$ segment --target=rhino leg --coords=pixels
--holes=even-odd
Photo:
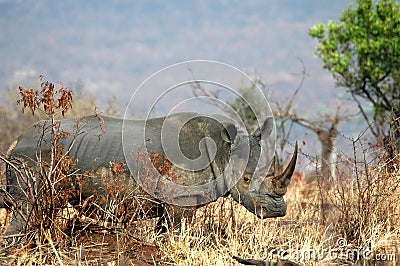
[[[12,196],[12,203],[8,201],[11,199],[5,200],[4,205],[8,212],[12,212],[11,220],[7,228],[5,235],[7,236],[18,235],[24,232],[25,230],[26,223],[19,212],[14,208],[18,207],[23,214],[27,213],[27,206],[26,198],[24,193],[28,188],[25,181],[21,177],[18,173],[17,175],[14,170],[7,164],[5,192]],[[7,198],[5,196],[3,200]]]
[[[164,207],[162,215],[159,219],[156,225],[155,230],[156,234],[162,234],[168,232],[180,231],[181,227],[181,224],[184,219],[189,222],[192,222],[195,212],[194,208],[174,206],[168,205]]]
[[[6,231],[5,235],[7,236],[18,235],[24,232],[26,223],[24,221],[20,214],[16,211],[13,211],[12,213],[12,217],[9,225]]]

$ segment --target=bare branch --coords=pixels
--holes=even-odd
[[[369,119],[364,110],[364,109],[354,93],[355,92],[351,92],[351,95],[354,101],[356,102],[359,109],[363,117],[367,123],[370,130],[373,135],[377,138],[378,138],[379,134],[373,129],[372,124]]]

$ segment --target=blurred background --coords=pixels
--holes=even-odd
[[[312,54],[316,43],[308,34],[308,29],[316,23],[337,19],[343,9],[347,7],[349,1],[195,1],[14,1],[1,0],[0,5],[0,89],[3,91],[17,85],[30,86],[37,81],[39,75],[44,75],[49,81],[59,81],[75,89],[81,89],[86,94],[96,98],[97,103],[101,108],[111,95],[118,97],[123,104],[131,94],[149,75],[171,64],[193,59],[205,59],[221,61],[232,65],[251,75],[257,75],[268,85],[277,97],[291,94],[300,81],[301,77],[302,67],[296,58],[303,60],[308,74],[304,87],[298,98],[299,108],[306,110],[311,102],[315,106],[331,104],[337,94],[330,72],[322,70],[320,61]],[[307,103],[307,108],[300,103]]]
[[[74,90],[75,102],[81,101],[81,110],[75,109],[77,114],[92,113],[94,105],[99,111],[120,117],[133,92],[150,75],[163,68],[182,61],[197,59],[217,60],[238,68],[261,82],[270,100],[272,109],[277,109],[273,103],[285,102],[301,86],[291,106],[298,116],[323,123],[336,115],[339,105],[341,114],[349,115],[355,113],[355,103],[347,101],[344,89],[337,88],[330,72],[322,68],[322,62],[313,53],[317,42],[308,35],[309,28],[316,24],[338,19],[341,13],[349,5],[348,1],[225,1],[30,1],[14,1],[0,0],[0,103],[8,110],[14,106],[19,86],[38,87],[40,74],[52,82],[60,82]],[[290,135],[290,140],[303,141],[304,150],[320,152],[320,145],[315,135],[306,128],[296,125]],[[350,124],[347,119],[339,124],[340,132],[347,135],[358,134],[363,119],[354,120]],[[16,132],[8,138],[15,138]]]

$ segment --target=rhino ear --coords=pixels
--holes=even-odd
[[[273,117],[267,117],[264,122],[262,126],[257,128],[253,133],[253,137],[257,139],[259,141],[262,139],[264,139],[270,135],[273,129],[274,124]]]
[[[237,130],[234,124],[228,124],[224,126],[221,133],[221,136],[223,140],[229,143],[232,143],[234,140],[237,134]]]

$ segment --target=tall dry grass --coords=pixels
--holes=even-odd
[[[400,167],[389,170],[384,163],[367,163],[367,155],[363,153],[361,158],[345,158],[343,163],[338,166],[338,182],[321,181],[322,177],[317,175],[316,179],[298,178],[292,183],[286,196],[288,207],[287,215],[282,218],[259,220],[249,213],[241,206],[229,199],[222,199],[197,212],[196,222],[184,228],[179,236],[170,235],[161,247],[162,257],[175,265],[236,265],[231,255],[284,264],[291,265],[324,265],[328,264],[337,265],[359,263],[363,265],[397,265],[400,259]]]
[[[27,235],[18,242],[10,244],[4,237],[0,251],[0,264],[5,265],[190,265],[238,265],[233,256],[285,265],[338,265],[358,263],[366,265],[371,264],[396,265],[400,260],[400,168],[396,164],[375,160],[371,162],[368,150],[356,151],[363,144],[357,141],[352,143],[355,151],[351,157],[343,157],[337,167],[337,183],[318,175],[314,178],[295,176],[286,195],[288,206],[287,215],[281,218],[260,220],[230,198],[223,198],[198,210],[194,222],[183,222],[179,231],[158,235],[154,234],[155,220],[132,221],[128,216],[136,214],[123,211],[132,207],[127,202],[136,202],[136,209],[141,209],[139,198],[132,198],[132,193],[126,188],[127,196],[114,191],[119,186],[113,184],[103,197],[110,199],[107,206],[100,206],[93,201],[87,200],[73,203],[79,208],[72,208],[69,202],[71,194],[80,192],[71,190],[68,184],[74,173],[73,162],[66,156],[57,157],[57,149],[54,155],[59,168],[42,165],[33,169],[26,166],[18,168],[22,177],[29,177],[26,183],[34,189],[27,190],[26,197],[33,211],[20,210],[26,218]],[[378,150],[377,158],[385,158]]]
[[[196,219],[191,223],[183,223],[180,232],[171,232],[158,236],[153,232],[156,220],[133,221],[118,231],[99,223],[104,221],[86,221],[87,227],[74,237],[67,234],[50,235],[50,231],[43,232],[44,240],[39,245],[28,241],[2,251],[4,262],[24,265],[51,264],[62,265],[171,265],[240,265],[231,256],[278,263],[277,265],[338,265],[359,263],[361,265],[398,265],[400,253],[400,190],[399,186],[400,168],[388,173],[383,165],[371,165],[364,169],[352,169],[355,176],[348,176],[347,168],[337,183],[322,186],[316,180],[298,179],[292,183],[286,196],[288,207],[287,215],[281,218],[260,220],[230,198],[223,198],[196,211]],[[75,226],[82,226],[77,220]]]

